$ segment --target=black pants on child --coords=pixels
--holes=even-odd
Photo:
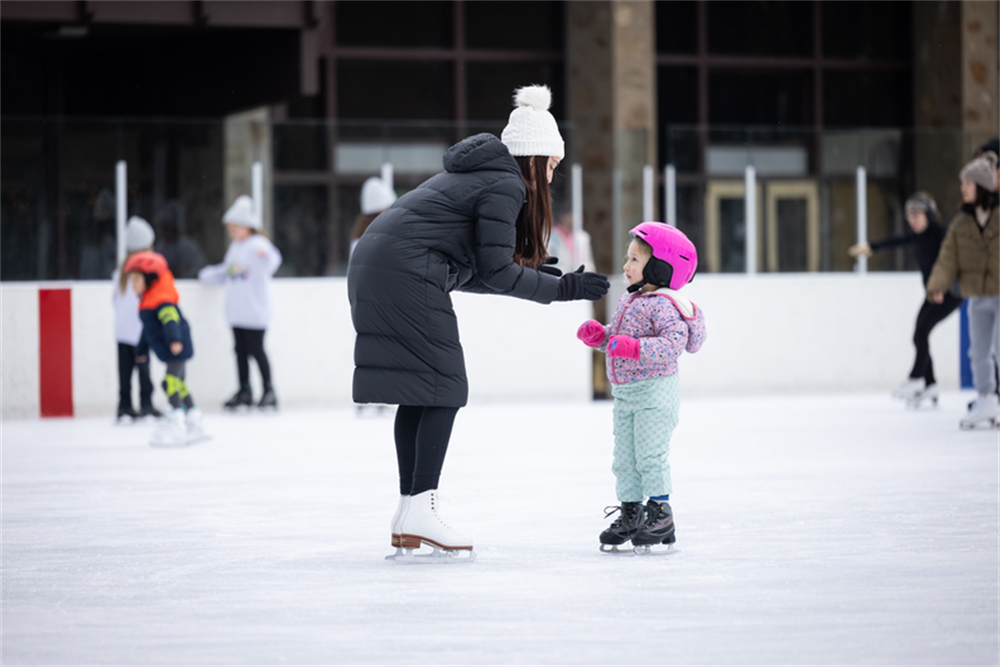
[[[960,307],[964,300],[946,292],[943,303],[939,304],[928,301],[924,302],[918,314],[913,339],[916,350],[916,356],[913,368],[910,374],[911,379],[924,378],[927,386],[936,383],[929,347],[929,336],[934,327],[955,310]]]
[[[394,426],[394,432],[400,480],[400,495],[415,495],[437,487],[455,418],[459,408],[400,405],[397,410]]]
[[[135,346],[119,342],[118,347],[119,395],[119,405],[132,407],[132,374],[134,369],[138,369],[140,396],[140,407],[152,407],[152,396],[153,388],[150,376],[150,366],[148,361],[140,363],[135,361]]]
[[[265,329],[249,329],[233,327],[239,380],[241,390],[250,390],[249,369],[249,357],[253,357],[256,361],[261,375],[264,391],[272,390],[270,365],[263,344]]]

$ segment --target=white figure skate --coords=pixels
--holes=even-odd
[[[150,445],[154,447],[184,447],[188,445],[187,426],[185,416],[185,411],[181,408],[174,408],[168,414],[164,422],[157,427],[153,434]]]
[[[930,403],[931,407],[937,407],[939,398],[939,392],[937,384],[931,384],[920,390],[906,399],[906,406],[911,409],[920,409],[926,403]]]
[[[208,439],[210,437],[205,433],[203,412],[198,408],[194,407],[187,410],[185,416],[185,420],[187,432],[187,443],[188,445]]]
[[[994,393],[979,395],[970,407],[967,414],[960,422],[960,428],[964,430],[971,430],[982,426],[993,427],[998,425],[998,396]]]
[[[463,536],[446,524],[437,513],[439,503],[437,490],[429,490],[409,497],[409,502],[400,499],[400,517],[395,524],[398,528],[398,543],[395,554],[386,557],[387,560],[403,563],[466,563],[475,561],[476,554],[473,550],[472,541]],[[413,551],[419,549],[424,545],[432,547],[432,554],[417,554]]]
[[[892,391],[892,397],[898,399],[909,401],[926,389],[924,378],[909,378],[898,387]]]
[[[391,538],[391,543],[393,547],[399,548],[402,546],[401,541],[401,532],[400,523],[408,508],[411,496],[407,495],[401,495],[395,512],[392,520],[391,529],[392,533]]]

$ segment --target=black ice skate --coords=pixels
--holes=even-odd
[[[224,404],[224,407],[229,410],[235,410],[241,406],[249,407],[252,406],[252,395],[249,389],[240,389],[231,399]]]
[[[672,509],[667,501],[658,501],[650,499],[645,508],[645,522],[643,526],[632,538],[632,543],[637,554],[661,553],[669,553],[675,550],[671,547],[675,541],[675,527],[672,514]],[[665,544],[669,546],[666,551],[653,552],[651,546]]]
[[[157,419],[161,418],[163,416],[161,412],[151,405],[143,405],[140,409],[139,416],[142,417],[151,416]]]
[[[623,502],[621,506],[612,507],[607,509],[605,519],[616,512],[620,512],[609,528],[600,533],[601,552],[619,552],[618,546],[628,542],[644,526],[645,512],[641,503]]]
[[[120,404],[117,411],[116,421],[121,421],[123,417],[130,417],[133,422],[141,416],[136,412],[131,405]]]
[[[272,408],[276,410],[278,406],[276,396],[273,390],[267,389],[264,393],[258,405],[259,408]]]

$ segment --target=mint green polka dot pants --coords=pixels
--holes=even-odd
[[[670,494],[672,489],[669,457],[671,436],[678,423],[680,396],[678,375],[672,375],[612,386],[614,401],[613,409],[614,447],[612,470],[616,478],[616,491],[618,502],[641,502],[650,497]]]

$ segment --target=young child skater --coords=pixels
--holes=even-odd
[[[146,251],[134,254],[126,263],[124,268],[135,291],[140,296],[139,313],[143,325],[142,336],[136,351],[136,362],[145,362],[150,348],[166,365],[164,384],[171,410],[163,426],[155,432],[151,444],[155,446],[184,446],[203,437],[202,413],[195,405],[185,382],[185,362],[193,356],[193,348],[189,325],[178,307],[179,297],[172,274],[164,257],[156,252]]]
[[[669,498],[672,488],[669,455],[671,435],[679,419],[678,357],[685,351],[695,353],[701,348],[706,336],[703,312],[677,291],[693,279],[697,266],[697,251],[688,238],[676,228],[659,222],[644,222],[630,230],[631,240],[623,272],[629,288],[619,301],[610,325],[605,326],[592,319],[580,326],[577,336],[586,344],[606,353],[608,378],[612,385],[615,444],[612,469],[616,478],[616,495],[621,504],[608,513],[621,512],[609,528],[600,534],[601,550],[615,550],[630,539],[634,548],[675,543],[675,530]]]
[[[134,420],[146,416],[161,417],[161,413],[153,407],[152,400],[153,389],[148,362],[136,363],[135,348],[142,336],[142,323],[139,317],[139,296],[133,289],[123,268],[130,257],[137,252],[150,250],[155,240],[155,233],[147,221],[133,215],[126,224],[126,240],[127,254],[125,260],[113,275],[113,290],[112,301],[115,313],[114,328],[118,349],[119,391],[119,403],[117,411],[117,419],[127,416]],[[140,393],[140,411],[135,412],[132,402],[132,376],[134,368],[138,370]]]
[[[227,321],[233,330],[239,382],[239,390],[224,406],[229,409],[253,405],[249,376],[249,356],[255,358],[262,379],[263,395],[257,407],[277,407],[277,400],[272,384],[270,364],[262,342],[272,314],[270,283],[272,277],[282,263],[282,254],[261,231],[262,223],[249,196],[239,196],[221,219],[232,241],[222,263],[202,268],[198,275],[199,281],[208,284],[226,284],[225,309]]]

